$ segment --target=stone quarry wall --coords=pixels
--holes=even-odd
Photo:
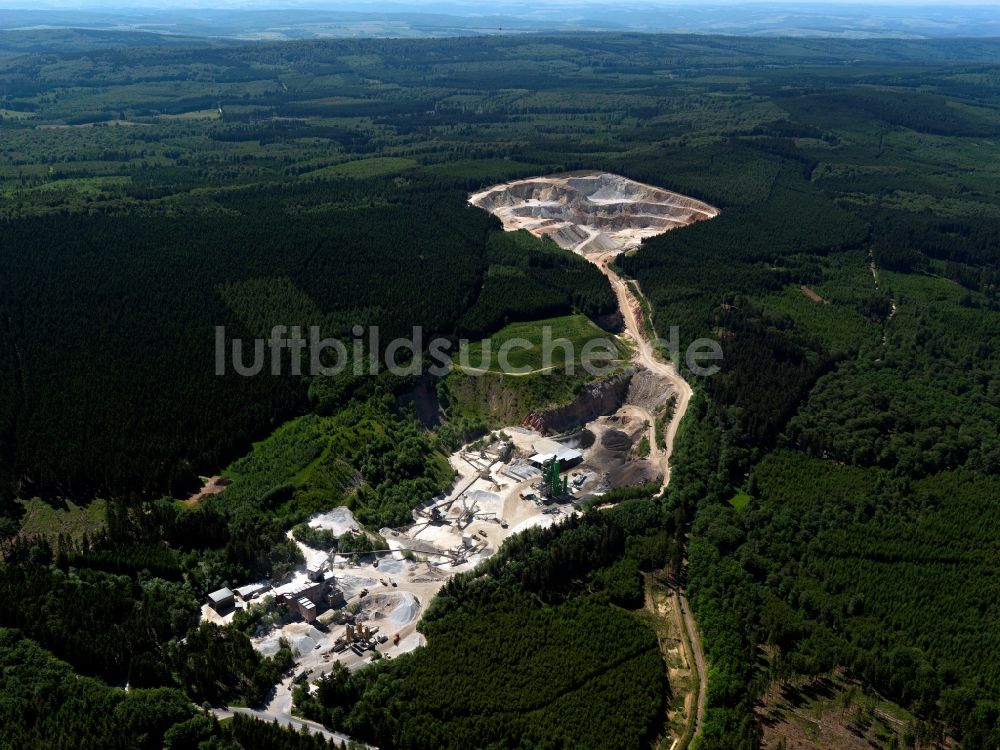
[[[634,372],[632,368],[628,369],[587,385],[574,401],[563,406],[529,414],[523,421],[524,426],[533,428],[544,434],[561,433],[588,422],[602,415],[613,414],[625,401]]]

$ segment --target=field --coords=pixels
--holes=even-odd
[[[750,503],[752,501],[752,497],[748,494],[746,492],[740,491],[729,500],[729,502],[735,510],[740,511],[744,510]]]
[[[376,158],[363,159],[325,167],[301,174],[299,178],[308,179],[354,178],[379,177],[399,173],[415,166],[417,162],[412,159],[396,157],[374,157]]]
[[[510,374],[527,375],[553,369],[571,374],[578,368],[582,369],[583,356],[589,343],[593,355],[593,366],[603,368],[614,367],[620,360],[621,353],[614,337],[601,329],[582,314],[522,323],[512,323],[501,329],[489,339],[469,344],[466,354],[459,353],[459,368],[468,371],[506,372]],[[502,367],[501,352],[512,370]]]
[[[80,542],[84,535],[93,535],[101,529],[105,521],[105,504],[100,500],[95,500],[83,506],[67,501],[64,508],[58,508],[37,498],[22,502],[25,510],[21,525],[21,534],[26,538],[43,537],[54,545],[60,535],[66,535],[75,542]]]

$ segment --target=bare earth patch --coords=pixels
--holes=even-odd
[[[228,487],[230,480],[220,476],[213,476],[211,477],[202,477],[203,485],[201,489],[180,502],[187,506],[192,507],[197,505],[208,496],[221,493]]]
[[[800,289],[806,297],[815,302],[829,304],[829,301],[822,297],[807,285],[800,285]]]

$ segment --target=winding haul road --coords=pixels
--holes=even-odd
[[[213,707],[210,711],[213,716],[220,720],[231,718],[237,714],[243,715],[267,722],[274,722],[300,732],[305,730],[314,735],[318,735],[338,744],[348,744],[353,743],[357,746],[377,750],[371,746],[338,732],[331,731],[319,723],[298,717],[293,715],[293,677],[287,675],[274,689],[269,701],[261,708],[252,708],[231,706]]]
[[[657,455],[663,474],[661,493],[668,486],[670,479],[670,462],[679,426],[689,404],[692,393],[692,389],[673,364],[662,361],[642,331],[639,319],[640,305],[626,283],[608,264],[618,255],[614,253],[602,255],[592,260],[608,278],[616,295],[627,332],[636,344],[635,362],[666,379],[673,387],[677,397],[674,413],[665,436],[665,450],[661,451],[657,448],[655,440],[651,441],[651,457]],[[680,608],[685,635],[682,641],[688,651],[688,662],[694,665],[698,679],[698,693],[695,706],[695,724],[692,740],[700,734],[707,705],[707,665],[697,626],[683,590],[678,587],[675,592],[676,596],[675,606]]]
[[[674,412],[664,435],[664,450],[659,449],[655,436],[656,424],[652,414],[641,409],[650,425],[650,460],[661,467],[662,475],[661,494],[671,479],[671,460],[679,426],[690,402],[692,390],[673,364],[662,360],[642,331],[640,302],[627,284],[611,267],[612,261],[627,249],[640,246],[642,239],[678,227],[713,218],[720,213],[717,208],[688,197],[608,173],[589,172],[517,180],[492,187],[470,196],[468,202],[499,217],[506,230],[526,229],[537,236],[547,236],[565,249],[578,254],[595,264],[608,279],[616,296],[628,336],[634,341],[636,348],[633,361],[669,382],[676,396]],[[677,586],[675,604],[681,611],[682,639],[690,664],[694,665],[698,680],[694,726],[687,745],[701,732],[707,703],[707,666],[697,627],[683,589]],[[634,222],[621,224],[622,216],[634,218]],[[634,289],[642,295],[636,283]]]
[[[670,480],[670,461],[679,425],[687,409],[692,393],[690,385],[682,378],[674,365],[662,361],[642,331],[639,319],[640,304],[621,277],[611,269],[610,263],[617,254],[605,254],[594,260],[599,269],[607,276],[616,295],[629,337],[633,339],[636,345],[635,362],[667,380],[672,386],[677,397],[674,414],[668,426],[665,438],[665,450],[661,451],[655,448],[663,474],[662,489],[666,488]]]

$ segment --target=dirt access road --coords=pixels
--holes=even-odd
[[[609,265],[623,252],[640,246],[643,239],[717,216],[719,209],[688,197],[609,173],[584,172],[516,180],[492,187],[469,196],[470,203],[497,216],[508,231],[526,229],[537,236],[548,236],[563,248],[581,255],[596,265],[609,280],[616,296],[628,336],[635,344],[634,362],[668,381],[676,393],[674,413],[664,436],[665,450],[660,450],[655,439],[655,419],[647,412],[650,425],[650,457],[662,470],[661,494],[671,479],[670,462],[679,425],[689,405],[692,390],[673,364],[662,360],[642,331],[641,306],[632,289],[641,296],[641,290],[634,281],[631,288]],[[697,737],[703,724],[707,695],[707,667],[697,627],[683,590],[675,590],[675,606],[680,610],[685,648],[688,652],[688,661],[695,666],[699,685],[692,738]]]
[[[628,286],[608,265],[618,253],[601,255],[593,260],[608,278],[616,295],[628,335],[634,340],[636,347],[634,361],[666,379],[673,387],[677,396],[674,414],[667,428],[664,451],[657,449],[655,440],[651,441],[650,459],[657,458],[663,473],[661,492],[668,486],[671,474],[670,461],[679,425],[688,407],[693,390],[673,364],[663,362],[643,334],[637,313],[641,308]],[[702,727],[707,704],[707,665],[697,626],[685,595],[679,587],[675,592],[675,604],[681,612],[681,621],[685,631],[683,641],[688,652],[688,659],[695,667],[699,686],[695,714],[695,725],[692,739],[698,736]]]
[[[670,480],[670,462],[678,427],[688,407],[692,393],[690,385],[680,375],[673,364],[662,361],[642,332],[637,312],[641,308],[625,281],[610,268],[609,264],[617,254],[604,254],[595,259],[596,265],[608,278],[616,295],[627,333],[634,340],[636,347],[634,361],[670,382],[677,396],[673,417],[668,425],[665,437],[665,450],[659,451],[654,440],[651,455],[657,455],[663,474],[662,490],[666,488]]]

